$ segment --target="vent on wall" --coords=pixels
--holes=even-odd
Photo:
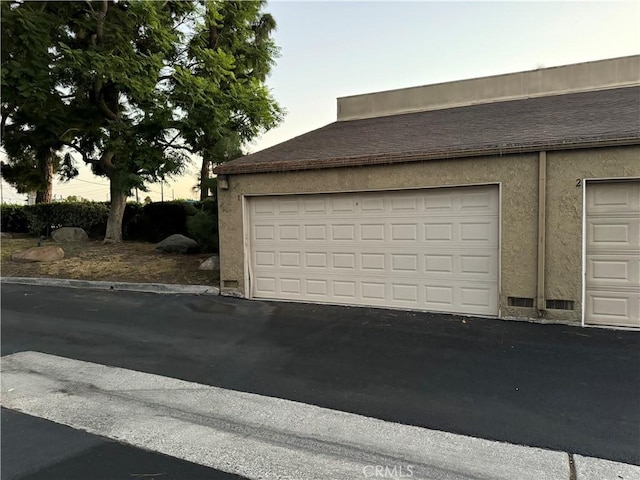
[[[534,299],[532,298],[514,297],[508,297],[508,305],[510,306],[523,307],[533,307],[534,305]]]
[[[568,300],[546,300],[546,308],[549,309],[570,310],[574,310],[574,301]]]

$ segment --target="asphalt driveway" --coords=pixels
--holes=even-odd
[[[386,310],[253,301],[211,296],[167,295],[83,290],[3,284],[2,289],[2,355],[31,350],[152,373],[225,388],[284,398],[397,422],[519,444],[542,447],[640,465],[640,333],[634,332],[527,323]]]

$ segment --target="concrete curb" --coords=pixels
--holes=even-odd
[[[208,295],[219,295],[219,288],[211,286],[203,285],[167,284],[96,281],[65,279],[41,278],[19,277],[0,277],[1,284],[16,284],[46,286],[92,289],[100,290],[141,292],[163,294],[185,294]]]

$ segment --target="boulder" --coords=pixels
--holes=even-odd
[[[7,239],[11,239],[12,237],[12,235],[8,233],[4,232],[0,232],[0,238]]]
[[[54,231],[51,235],[52,239],[57,243],[80,242],[88,241],[88,236],[86,232],[81,228],[77,227],[61,227]]]
[[[190,253],[198,251],[198,245],[196,241],[180,234],[173,234],[156,244],[155,249],[158,251],[166,253]]]
[[[58,246],[42,246],[40,247],[34,247],[12,255],[12,260],[23,262],[46,262],[60,260],[64,257],[64,252],[62,248]]]
[[[216,271],[220,270],[220,266],[219,257],[218,255],[213,255],[201,263],[199,267],[200,270],[205,270]]]

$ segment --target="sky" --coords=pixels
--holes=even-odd
[[[336,118],[336,98],[344,96],[493,75],[630,55],[640,54],[640,2],[546,2],[495,2],[305,1],[270,1],[265,10],[275,16],[278,26],[274,39],[280,48],[280,56],[267,82],[277,101],[288,112],[281,125],[258,138],[247,148],[251,152],[258,151],[333,122]],[[108,199],[108,182],[93,175],[88,168],[82,166],[80,176],[69,183],[54,183],[54,197],[59,200],[71,195],[103,201]],[[183,198],[197,198],[198,193],[193,191],[199,169],[197,158],[185,176],[168,181],[161,189],[160,184],[149,184],[150,193],[140,192],[140,201],[148,195],[154,201]],[[3,181],[2,196],[5,203],[25,203],[26,195],[20,195]]]

